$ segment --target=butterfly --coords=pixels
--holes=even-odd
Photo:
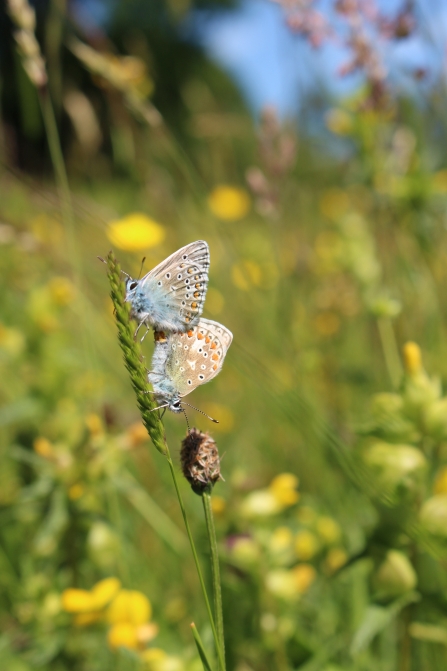
[[[156,334],[155,347],[148,379],[152,385],[155,398],[160,407],[167,408],[175,413],[183,412],[181,399],[200,385],[208,382],[216,376],[221,370],[225,357],[233,338],[232,333],[223,325],[214,321],[202,318],[196,326],[190,329],[185,333]]]
[[[142,279],[136,280],[127,275],[125,300],[131,303],[131,314],[139,323],[139,327],[144,324],[148,327],[152,326],[156,331],[175,332],[183,332],[197,324],[202,312],[208,284],[208,270],[210,263],[209,247],[205,241],[200,240],[189,244],[178,250],[145,275]]]

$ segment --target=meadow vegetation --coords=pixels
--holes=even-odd
[[[220,560],[227,671],[444,671],[447,663],[447,306],[447,187],[445,90],[440,86],[427,93],[423,106],[389,91],[375,101],[368,82],[348,99],[329,102],[316,136],[298,124],[281,122],[272,108],[254,122],[226,77],[197,54],[184,59],[185,70],[166,86],[151,73],[151,40],[134,24],[133,52],[104,38],[100,49],[68,36],[67,18],[53,12],[46,17],[60,43],[42,55],[33,41],[35,25],[24,0],[10,0],[10,44],[15,80],[7,79],[1,132],[0,227],[0,667],[8,671],[177,671],[224,670],[213,645],[213,632],[179,504],[182,499],[211,602],[214,584],[207,527],[201,501],[180,473],[179,449],[186,432],[184,417],[166,413],[162,421],[149,413],[151,396],[134,398],[146,385],[138,344],[122,336],[132,329],[113,257],[132,277],[158,263],[176,249],[196,239],[206,239],[211,249],[210,283],[203,315],[229,326],[235,337],[219,377],[193,393],[190,402],[219,420],[219,425],[188,409],[189,423],[212,435],[219,449],[222,477],[210,495]],[[149,336],[140,351],[149,361],[153,345]],[[120,330],[128,373],[117,336],[117,320]],[[14,95],[15,123],[8,117]],[[177,100],[168,95],[175,84]]]

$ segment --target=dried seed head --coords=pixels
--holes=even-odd
[[[208,434],[192,428],[183,441],[181,451],[181,463],[184,476],[189,481],[194,492],[200,495],[207,489],[211,489],[219,479],[223,479],[220,472],[220,460],[218,450],[215,442]]]

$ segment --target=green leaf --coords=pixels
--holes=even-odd
[[[375,605],[372,605],[367,608],[362,622],[354,635],[350,648],[351,655],[355,656],[367,648],[372,641],[398,614],[404,607],[411,603],[418,601],[420,597],[417,592],[411,592],[402,596],[387,607]]]
[[[197,649],[203,665],[204,671],[212,671],[211,665],[207,657],[201,638],[197,629],[194,623],[191,623],[191,627],[196,645]]]

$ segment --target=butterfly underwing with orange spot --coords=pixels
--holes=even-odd
[[[158,405],[177,413],[182,412],[181,399],[200,385],[208,382],[220,372],[225,357],[233,338],[232,333],[223,325],[214,321],[202,318],[196,326],[190,329],[185,333],[170,333],[164,338],[156,339],[150,372],[147,377],[153,387],[153,391]]]
[[[208,284],[208,271],[210,263],[209,247],[205,241],[200,240],[189,244],[178,250],[154,268],[141,279],[137,280],[130,277],[126,280],[126,301],[131,303],[131,314],[139,323],[153,328],[157,331],[174,332],[183,332],[197,324],[202,313]]]

